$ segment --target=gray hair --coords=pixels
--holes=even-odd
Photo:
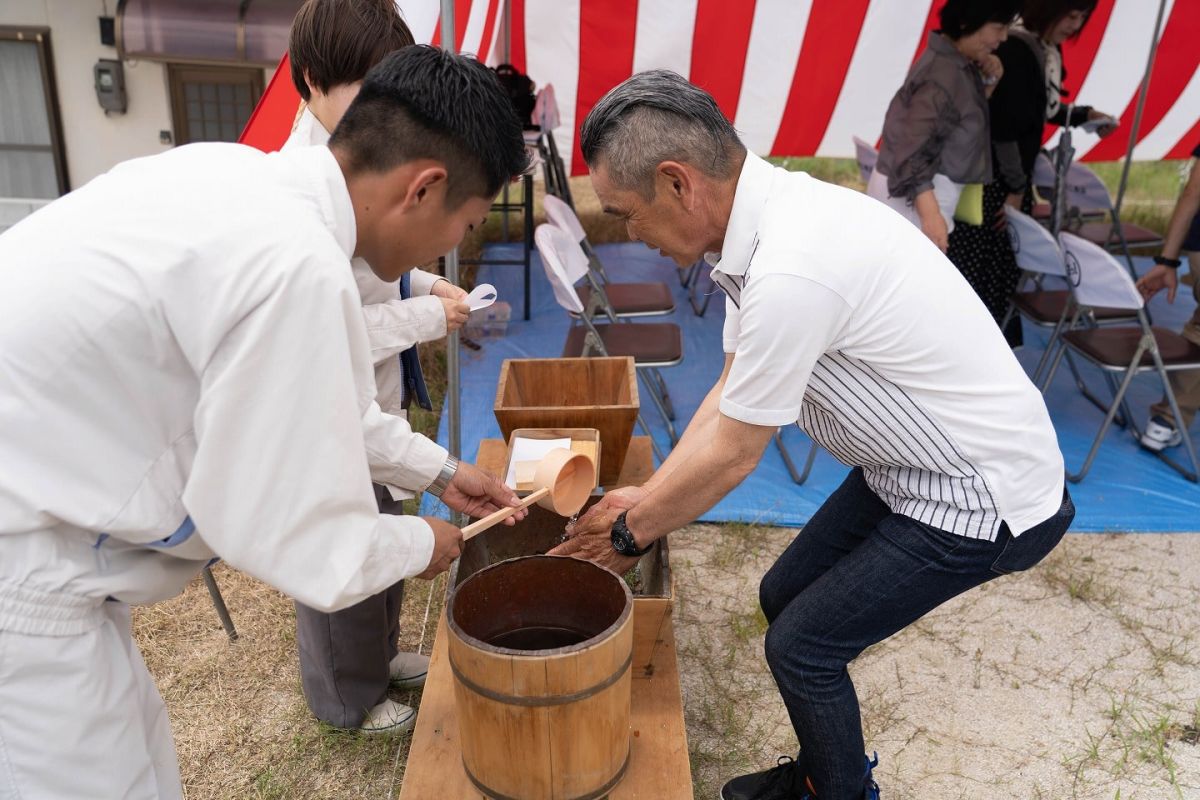
[[[603,158],[610,178],[615,185],[637,191],[649,200],[654,197],[654,173],[659,163],[669,160],[692,164],[710,177],[723,179],[730,176],[736,157],[746,152],[736,132],[711,95],[672,71],[652,70],[634,75],[609,91],[589,112],[581,128],[581,149],[585,161],[593,167]]]

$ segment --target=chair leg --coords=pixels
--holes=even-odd
[[[798,485],[803,485],[811,472],[818,449],[816,442],[812,442],[802,471],[798,472],[782,437],[782,429],[778,429],[775,434],[774,439],[787,469],[794,483]]]
[[[1109,406],[1094,393],[1090,389],[1082,377],[1074,360],[1068,350],[1066,357],[1067,363],[1075,381],[1077,388],[1084,397],[1101,411],[1107,412]],[[1104,371],[1104,378],[1111,392],[1115,397],[1117,386],[1115,379],[1111,373]],[[1122,411],[1116,415],[1114,420],[1118,427],[1126,428],[1126,414]]]
[[[1054,349],[1059,343],[1063,330],[1067,323],[1067,311],[1064,307],[1064,311],[1052,332],[1042,356],[1035,369],[1031,380],[1037,385],[1043,370],[1049,362],[1049,359]]]
[[[651,378],[646,375],[644,369],[638,369],[636,373],[641,377],[651,399],[661,415],[668,430],[670,440],[672,447],[678,440],[678,436],[671,418],[651,381]]]
[[[670,396],[668,386],[663,378],[659,369],[655,368],[650,370],[654,376],[660,389],[660,396],[671,420],[674,422],[677,418]]]
[[[202,571],[203,578],[218,616],[229,640],[234,642],[239,638],[235,627],[217,583],[210,568],[206,566]]]
[[[651,444],[652,449],[660,464],[665,460],[665,455],[656,441],[649,427],[639,412],[637,419],[638,423],[649,439]]]
[[[1074,483],[1081,481],[1087,474],[1097,454],[1104,437],[1114,418],[1128,388],[1131,383],[1137,367],[1146,348],[1142,343],[1136,350],[1133,358],[1118,389],[1113,402],[1108,410],[1086,458],[1080,470],[1076,473],[1067,472],[1067,479]]]
[[[1053,380],[1057,372],[1066,349],[1066,343],[1060,338],[1054,342],[1054,355],[1051,361],[1049,369],[1040,387],[1041,393],[1045,394]]]
[[[1157,456],[1163,461],[1193,483],[1200,482],[1200,462],[1197,457],[1195,446],[1184,419],[1162,362],[1160,353],[1155,348],[1152,354],[1160,375],[1177,430],[1181,433],[1183,443],[1188,454],[1192,467],[1190,471],[1170,457],[1164,450],[1158,451]]]

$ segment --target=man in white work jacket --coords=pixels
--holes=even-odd
[[[361,419],[374,397],[371,358],[349,260],[361,255],[385,281],[452,248],[486,212],[500,187],[527,164],[520,128],[506,96],[482,64],[428,48],[413,46],[386,58],[370,75],[329,147],[266,155],[235,145],[196,145],[123,164],[0,235],[0,736],[0,798],[178,798],[182,792],[165,710],[130,636],[128,605],[172,597],[215,556],[315,608],[343,608],[410,576],[433,576],[459,553],[462,532],[440,520],[380,515],[370,491]]]
[[[453,458],[444,447],[411,429],[406,417],[409,403],[430,407],[415,348],[417,343],[441,338],[467,321],[466,292],[437,275],[416,268],[399,281],[382,281],[362,258],[354,258],[351,267],[361,298],[377,388],[376,401],[364,417],[364,435],[380,512],[403,514],[402,501],[423,490],[438,495],[452,509],[469,512],[468,504],[481,493],[515,504],[516,498],[497,479]],[[309,708],[318,719],[334,727],[394,735],[413,728],[415,709],[387,696],[391,685],[402,688],[422,685],[430,662],[424,654],[399,651],[397,644],[404,583],[399,582],[359,603],[331,614],[296,601],[296,637],[302,689]],[[394,3],[375,0],[306,0],[292,22],[288,49],[292,82],[305,103],[282,150],[308,146],[325,146],[370,68],[392,51],[414,44],[413,37]]]

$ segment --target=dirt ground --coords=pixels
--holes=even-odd
[[[886,800],[1190,800],[1200,792],[1200,535],[1069,535],[1047,561],[1025,574],[1004,578],[970,592],[862,655],[850,668],[862,701],[868,748],[879,752],[878,778]],[[300,691],[290,601],[254,580],[218,566],[217,575],[242,637],[228,643],[199,580],[176,600],[135,612],[135,636],[169,706],[188,798],[394,798],[402,785],[408,738],[361,737],[321,727],[308,714]],[[727,525],[690,527],[671,536],[677,595],[675,615],[696,798],[712,800],[727,777],[767,766],[796,745],[762,655],[765,621],[757,607],[757,580],[797,531]],[[405,602],[405,645],[429,649],[440,605],[445,581],[411,581]],[[419,704],[419,692],[399,692],[399,700]]]

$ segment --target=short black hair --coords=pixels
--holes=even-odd
[[[939,15],[941,32],[953,40],[972,34],[988,23],[1012,24],[1020,9],[1021,0],[947,0]]]
[[[309,82],[326,95],[334,87],[359,81],[389,52],[414,44],[414,37],[401,16],[394,0],[307,0],[294,18],[289,35],[289,57],[292,82],[305,102],[312,100]]]
[[[1095,8],[1098,0],[1027,0],[1023,4],[1021,15],[1024,27],[1030,31],[1039,35],[1044,35],[1061,19],[1074,11],[1082,11],[1085,16],[1084,24],[1075,35],[1081,33]]]
[[[329,145],[345,156],[347,167],[351,172],[385,172],[409,161],[426,158],[444,163],[448,174],[447,203],[455,208],[469,197],[494,197],[503,185],[526,169],[530,158],[524,145],[522,126],[509,99],[492,71],[474,59],[420,44],[391,53],[367,74],[361,89],[333,133]]]

